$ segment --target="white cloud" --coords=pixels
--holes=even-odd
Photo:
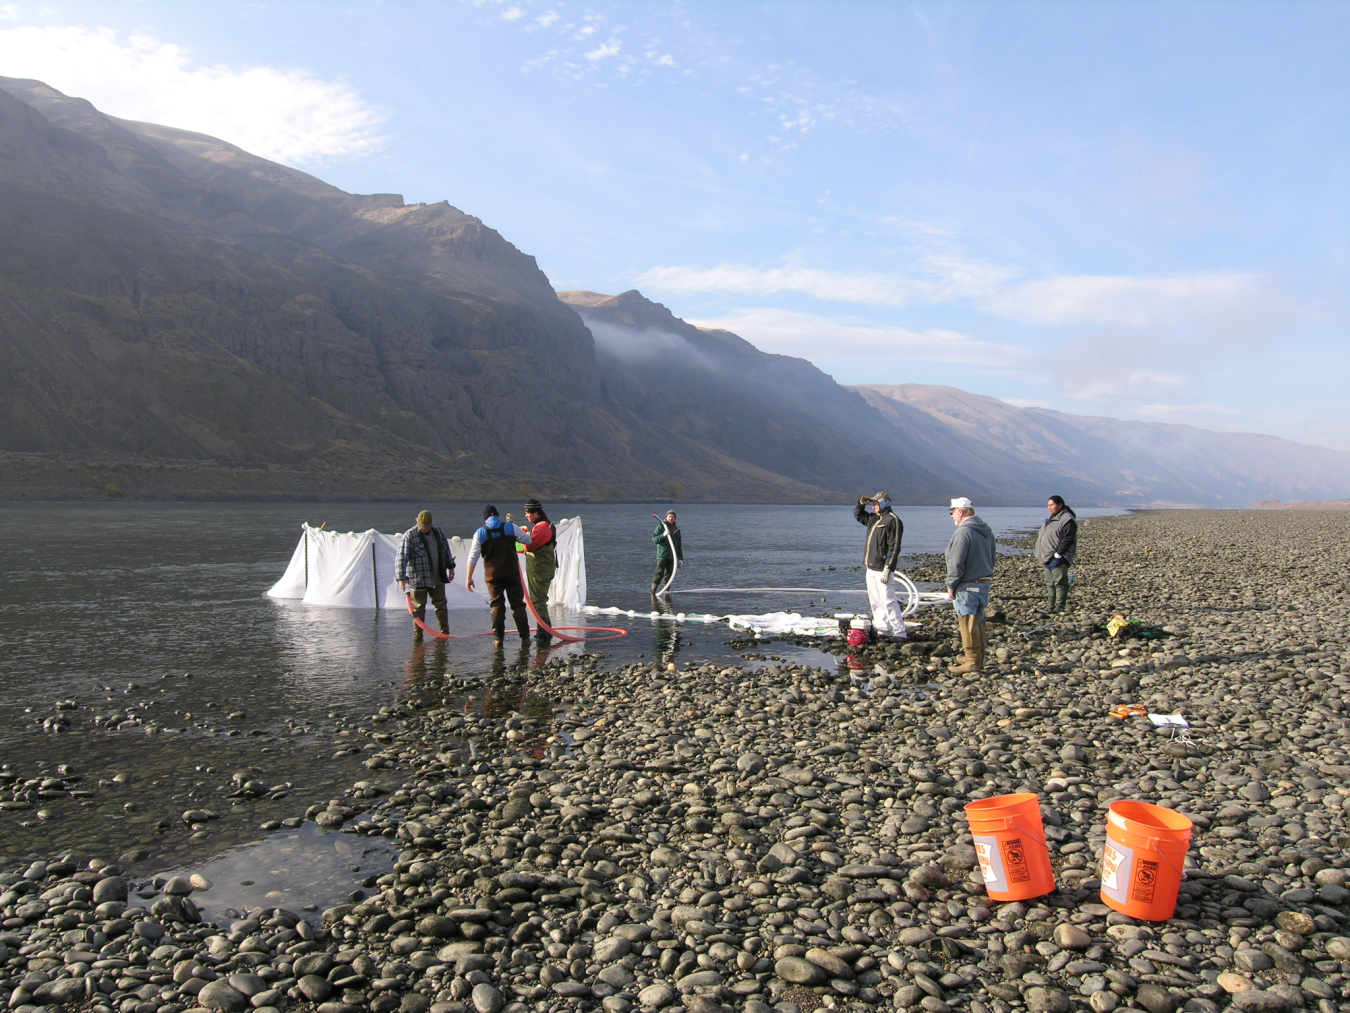
[[[610,39],[610,40],[596,48],[584,54],[585,59],[594,63],[611,56],[616,56],[620,52],[621,44],[617,39]]]
[[[914,331],[900,327],[837,320],[806,313],[768,308],[740,309],[721,318],[690,320],[698,326],[732,331],[767,352],[796,356],[813,361],[837,361],[850,359],[905,360],[970,364],[989,369],[1016,369],[1034,365],[1040,357],[1036,353],[1021,347],[976,339],[952,330]]]
[[[953,253],[925,254],[916,273],[852,273],[816,268],[788,267],[755,267],[727,264],[712,268],[681,266],[655,266],[638,277],[638,284],[658,291],[675,294],[718,293],[764,296],[785,293],[798,293],[829,301],[876,305],[897,306],[987,297],[1018,273],[1016,269],[990,264]]]
[[[922,333],[863,322],[844,324],[763,309],[732,313],[730,329],[757,329],[751,340],[774,342],[775,348],[815,360],[850,358],[896,358],[1020,366],[1037,358],[1037,375],[1073,399],[1123,404],[1172,400],[1204,373],[1216,349],[1256,348],[1284,330],[1300,311],[1272,278],[1251,272],[1219,271],[1157,277],[1061,276],[1018,282],[1019,269],[974,259],[940,236],[920,241],[912,272],[852,273],[813,267],[722,265],[712,268],[677,266],[651,268],[636,280],[643,288],[669,295],[712,294],[752,297],[798,294],[836,303],[896,307],[961,303],[981,314],[1035,327],[1041,333],[1028,336],[1038,351],[981,341],[942,329]]]
[[[1165,392],[1180,389],[1188,383],[1189,377],[1183,374],[1123,365],[1119,360],[1098,359],[1078,364],[1076,369],[1056,371],[1055,378],[1061,388],[1074,398],[1087,401],[1122,402],[1133,401],[1141,397],[1155,397]]]
[[[1089,326],[1146,329],[1171,329],[1187,323],[1206,331],[1238,328],[1244,332],[1269,321],[1274,313],[1287,309],[1286,300],[1270,280],[1259,274],[1235,271],[1216,271],[1163,277],[1095,276],[1060,276],[1026,282],[997,294],[987,304],[986,309],[997,316],[1023,323],[1056,326]]]
[[[527,72],[532,69],[541,69],[559,55],[559,50],[553,49],[530,61],[523,66],[522,71]]]
[[[519,20],[524,17],[526,12],[521,8],[513,6],[501,14],[500,19],[512,22]]]
[[[799,294],[834,302],[896,307],[964,302],[989,315],[1022,324],[1156,332],[1234,341],[1265,336],[1293,310],[1290,301],[1269,277],[1249,272],[1219,271],[1160,277],[1098,276],[1059,276],[1017,283],[1021,269],[973,258],[942,243],[927,243],[909,272],[849,272],[816,267],[722,264],[715,267],[655,266],[635,279],[644,288],[672,295],[709,294],[760,296]]]
[[[108,29],[91,30],[74,26],[25,26],[0,30],[0,65],[7,76],[38,79],[67,94],[87,99],[102,111],[126,119],[146,121],[211,134],[266,158],[297,166],[368,154],[384,143],[377,129],[384,118],[345,82],[324,80],[303,69],[268,66],[198,66],[187,49],[140,34],[124,38]]]
[[[547,28],[559,20],[560,18],[556,11],[550,10],[544,14],[537,17],[533,20],[542,28]]]
[[[21,12],[20,8],[14,4],[5,4],[0,6],[0,20],[17,20]]]

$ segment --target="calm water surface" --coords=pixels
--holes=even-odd
[[[0,811],[0,860],[63,854],[107,858],[139,847],[147,856],[131,865],[141,872],[211,865],[222,884],[218,903],[282,903],[270,894],[309,891],[320,904],[344,894],[386,856],[344,852],[353,839],[306,827],[268,835],[258,824],[302,812],[368,775],[356,756],[334,756],[337,722],[367,718],[417,680],[441,682],[470,709],[482,709],[487,677],[531,663],[512,646],[497,655],[487,637],[413,649],[407,614],[312,607],[263,595],[285,568],[304,520],[338,530],[404,531],[420,508],[429,507],[448,534],[469,535],[481,522],[481,504],[122,504],[0,504],[0,762],[20,780],[69,774],[66,786],[86,795],[37,799],[32,808]],[[721,614],[794,610],[813,614],[864,609],[860,575],[862,532],[849,507],[686,505],[679,508],[686,560],[672,591],[675,610]],[[551,511],[555,520],[580,513],[584,523],[590,604],[647,611],[654,558],[652,506],[583,505]],[[554,617],[558,623],[624,626],[631,636],[597,646],[614,664],[640,658],[739,660],[725,626],[671,626],[646,619]],[[900,507],[907,555],[944,550],[952,525],[942,507]],[[979,511],[1001,536],[1039,525],[1043,510],[992,508]],[[285,795],[230,809],[231,775],[246,773]],[[680,595],[680,587],[809,587],[836,593]],[[487,630],[487,612],[451,612],[452,633]],[[196,807],[226,814],[195,835],[180,817]],[[833,665],[821,652],[776,643],[777,657]],[[254,877],[255,889],[237,888],[241,868],[280,870]]]

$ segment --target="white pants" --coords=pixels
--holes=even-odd
[[[907,632],[896,597],[894,576],[890,585],[883,582],[883,572],[870,569],[865,570],[867,588],[875,630],[879,633],[888,633],[899,638],[907,637]]]

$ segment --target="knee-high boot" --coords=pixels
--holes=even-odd
[[[980,670],[979,657],[977,653],[976,639],[979,635],[977,628],[977,616],[957,616],[964,653],[964,659],[962,663],[949,667],[949,673],[955,675],[974,673]]]
[[[1055,586],[1052,590],[1052,594],[1054,599],[1051,609],[1054,612],[1063,612],[1066,607],[1069,588],[1066,582]]]

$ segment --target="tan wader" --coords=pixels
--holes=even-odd
[[[949,667],[949,673],[955,675],[978,673],[983,671],[987,643],[984,625],[983,616],[957,616],[964,652],[964,662]]]
[[[412,618],[425,622],[428,599],[433,606],[441,633],[448,633],[448,605],[443,582],[432,588],[413,589],[412,596],[415,607]],[[421,641],[423,637],[422,629],[414,625],[414,641]]]

